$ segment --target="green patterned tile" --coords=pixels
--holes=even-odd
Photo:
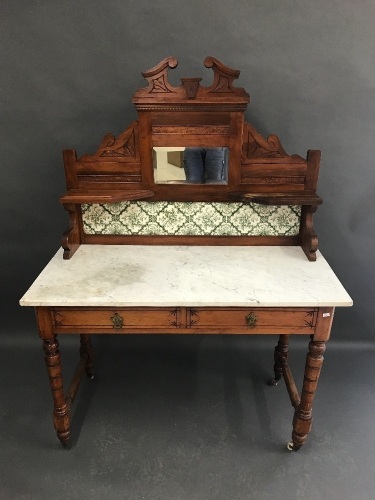
[[[158,235],[241,236],[248,235],[271,236],[298,235],[299,229],[301,210],[299,206],[266,206],[253,203],[185,202],[162,202],[131,201],[111,204],[82,204],[83,224],[85,234],[142,235]]]

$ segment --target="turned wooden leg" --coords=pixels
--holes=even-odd
[[[269,381],[269,385],[273,386],[277,385],[282,376],[283,372],[282,365],[286,362],[288,357],[289,339],[289,335],[284,334],[279,336],[279,341],[275,348],[274,353],[274,378]]]
[[[288,445],[288,449],[296,451],[303,445],[311,429],[312,421],[312,405],[323,362],[323,355],[326,347],[324,341],[315,341],[312,339],[309,344],[309,351],[306,358],[305,372],[300,404],[297,407],[294,415],[293,424],[292,441]]]
[[[81,357],[85,355],[87,356],[86,366],[85,368],[87,376],[91,379],[95,378],[94,377],[93,367],[94,361],[94,349],[89,335],[85,334],[80,334],[80,355]]]
[[[54,406],[53,416],[54,418],[54,425],[59,439],[65,448],[70,446],[70,407],[65,400],[61,364],[61,358],[59,350],[59,344],[55,335],[50,339],[43,339],[43,347],[45,355],[45,359],[53,398]]]

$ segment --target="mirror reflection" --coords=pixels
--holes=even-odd
[[[228,160],[229,152],[228,147],[216,147],[212,148],[194,147],[153,147],[154,178],[156,183],[180,183],[203,184],[227,184],[228,176]]]

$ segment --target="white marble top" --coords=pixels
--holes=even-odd
[[[250,246],[171,246],[81,245],[70,260],[63,260],[61,248],[55,255],[20,301],[21,306],[105,306],[110,307],[133,306],[246,306],[259,307],[350,306],[353,302],[319,251],[316,262],[309,262],[300,247],[284,246],[268,247]]]

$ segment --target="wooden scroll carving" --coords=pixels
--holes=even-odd
[[[239,77],[241,71],[230,68],[219,61],[213,57],[207,57],[204,62],[205,67],[213,69],[214,75],[214,81],[212,85],[207,90],[207,92],[216,93],[242,93],[245,91],[239,87],[238,89],[233,86],[233,81]]]
[[[143,77],[148,80],[149,85],[145,91],[149,93],[163,93],[176,92],[177,88],[173,87],[168,80],[168,69],[177,67],[178,63],[177,59],[171,56],[164,59],[158,64],[154,67],[142,73]]]
[[[240,97],[240,104],[247,104],[250,100],[249,96],[243,88],[236,88],[233,84],[234,80],[239,77],[241,71],[230,68],[213,57],[207,57],[204,62],[205,67],[212,68],[214,75],[212,86],[206,87],[200,85],[201,78],[181,78],[182,84],[176,87],[171,84],[168,79],[168,70],[177,67],[178,63],[177,59],[173,57],[167,57],[154,67],[142,73],[144,77],[148,82],[148,87],[139,90],[134,94],[133,101],[136,105],[137,109],[144,109],[147,96],[153,98],[151,102],[155,104],[155,93],[163,101],[167,102],[176,101],[183,101],[196,99],[198,103],[204,100],[206,104],[220,101],[223,104],[225,97],[229,97],[229,102],[233,101],[229,96],[234,96],[237,103]]]
[[[108,134],[104,137],[100,146],[97,152],[92,156],[96,158],[99,157],[105,158],[106,157],[114,157],[118,158],[123,157],[129,157],[136,158],[135,143],[135,134],[134,127],[130,128],[132,129],[126,131],[119,135],[117,139],[112,134]],[[80,159],[83,160],[90,158],[87,154]]]
[[[256,158],[272,158],[285,159],[289,161],[295,158],[303,161],[303,159],[297,155],[289,156],[282,147],[279,137],[273,134],[269,135],[266,140],[261,134],[259,134],[253,126],[248,123],[244,123],[242,157],[242,162]]]
[[[100,160],[113,162],[114,161],[119,161],[132,162],[139,161],[138,132],[138,122],[134,122],[116,138],[113,134],[109,133],[104,136],[97,151],[93,154],[86,154],[79,158],[78,162],[87,162]]]
[[[70,204],[64,204],[64,208],[68,211],[70,220],[69,229],[63,233],[61,244],[64,251],[63,258],[68,259],[72,256],[81,244],[81,232],[80,228],[82,224],[80,220],[81,216],[81,212],[80,205]]]
[[[197,91],[200,85],[201,78],[181,78],[182,83],[182,87],[176,87],[172,86],[168,79],[168,69],[177,67],[178,63],[177,59],[173,57],[167,57],[154,67],[142,73],[144,77],[148,82],[148,87],[137,92],[136,96],[144,95],[148,93],[182,93],[182,89],[185,90],[187,98],[193,98],[197,95]],[[230,68],[213,57],[207,57],[204,62],[205,67],[213,69],[214,75],[214,81],[210,87],[200,87],[200,94],[205,93],[233,93],[247,95],[243,88],[234,88],[233,81],[239,77],[241,71]]]

